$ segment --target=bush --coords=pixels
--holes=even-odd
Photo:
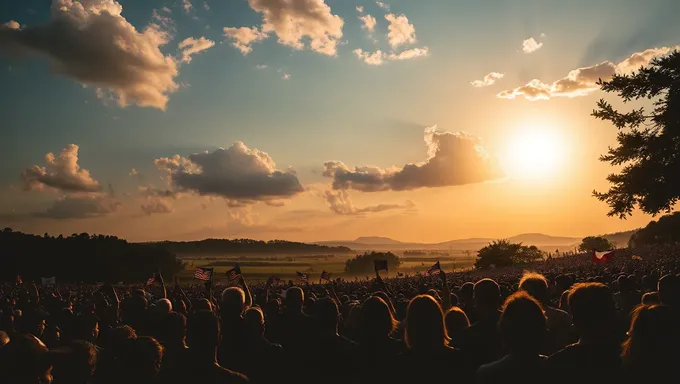
[[[493,267],[504,267],[519,264],[527,263],[543,259],[544,253],[535,246],[525,246],[520,243],[512,243],[506,240],[497,240],[479,250],[475,264],[475,269],[487,269]]]
[[[400,259],[394,254],[390,252],[382,253],[384,252],[367,252],[362,255],[358,255],[355,257],[346,261],[345,268],[345,272],[352,274],[371,274],[375,271],[374,266],[374,260],[386,260],[388,265],[388,270],[395,270],[401,263]]]
[[[600,251],[599,252],[610,250],[615,246],[606,238],[601,236],[590,236],[583,238],[578,250],[584,252]]]

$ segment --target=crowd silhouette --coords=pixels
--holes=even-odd
[[[423,382],[478,383],[618,383],[663,382],[679,377],[676,365],[680,360],[680,260],[677,245],[635,251],[645,257],[631,259],[629,250],[620,253],[604,265],[592,263],[588,255],[567,256],[540,263],[491,270],[386,278],[335,280],[327,284],[281,283],[271,277],[266,283],[247,283],[241,276],[230,286],[167,284],[159,273],[153,285],[67,284],[39,286],[29,282],[5,283],[0,290],[0,382],[11,384],[230,383],[252,382],[257,383],[406,383]]]

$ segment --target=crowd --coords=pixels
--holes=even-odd
[[[448,382],[453,383],[633,383],[677,380],[680,357],[680,248],[674,246],[641,250],[620,252],[606,264],[593,264],[589,255],[573,255],[520,267],[384,279],[377,274],[373,280],[338,280],[325,284],[263,282],[249,284],[241,277],[231,286],[167,284],[159,274],[152,286],[61,284],[41,287],[31,283],[4,284],[0,288],[0,382],[9,384],[232,383],[380,383]]]

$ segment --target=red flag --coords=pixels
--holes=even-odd
[[[599,252],[597,251],[593,251],[593,262],[596,263],[604,263],[608,262],[611,257],[612,257],[614,253],[613,249],[608,251]]]

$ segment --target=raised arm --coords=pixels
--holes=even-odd
[[[451,294],[450,289],[448,285],[445,272],[440,270],[439,277],[442,283],[442,308],[444,312],[448,311],[451,307]]]
[[[251,293],[249,288],[245,280],[241,274],[240,277],[240,282],[243,288],[245,295],[245,307],[246,309],[250,307],[251,307],[253,302]]]
[[[158,280],[161,287],[162,297],[163,298],[167,298],[167,291],[165,283],[161,273],[160,268],[156,274],[157,280]]]

